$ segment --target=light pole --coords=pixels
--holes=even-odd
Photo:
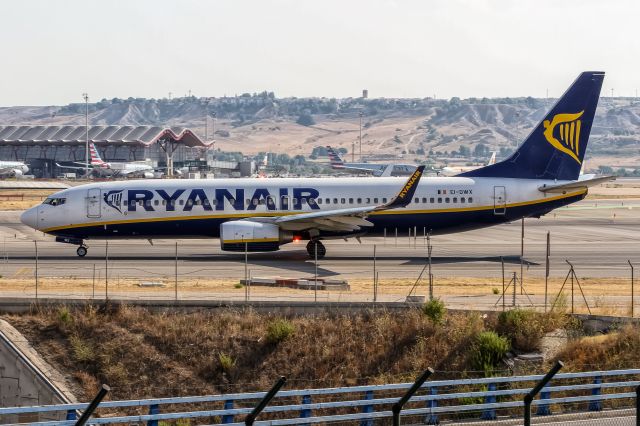
[[[362,161],[362,122],[363,114],[361,111],[359,114],[359,156],[361,163]]]
[[[82,95],[85,102],[85,143],[85,178],[88,178],[89,174],[89,143],[88,120],[88,102],[89,98],[87,93],[83,93]]]
[[[209,101],[207,98],[205,101],[205,114],[204,118],[205,124],[205,142],[208,141],[208,107]]]
[[[212,114],[212,146],[214,153],[214,159],[215,157],[215,133],[216,115],[217,117],[215,110]]]

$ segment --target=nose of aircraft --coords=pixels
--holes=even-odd
[[[22,213],[22,214],[20,218],[21,222],[26,225],[34,229],[37,229],[37,209],[35,208],[31,208]]]

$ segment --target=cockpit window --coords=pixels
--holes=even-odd
[[[58,206],[66,203],[66,198],[48,197],[43,202],[43,204],[46,204],[54,206]]]

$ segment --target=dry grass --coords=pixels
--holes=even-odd
[[[287,375],[291,388],[304,387],[349,385],[409,380],[429,365],[440,371],[464,371],[468,369],[468,348],[476,335],[496,322],[492,319],[483,319],[479,314],[449,315],[441,325],[435,324],[417,309],[400,313],[391,313],[381,310],[349,315],[322,315],[311,317],[292,317],[286,319],[296,330],[285,339],[275,341],[268,338],[270,325],[285,318],[250,311],[223,311],[192,313],[152,313],[140,308],[123,307],[111,310],[88,307],[62,314],[57,310],[48,310],[22,316],[5,317],[24,334],[44,357],[70,377],[74,377],[80,399],[88,399],[94,394],[96,383],[105,382],[113,387],[112,398],[134,398],[267,389],[278,375]],[[69,314],[72,319],[59,320]]]
[[[43,189],[34,189],[30,190],[21,189],[17,190],[4,190],[0,191],[0,210],[4,211],[15,210],[24,210],[41,203],[47,196],[59,191],[58,189],[51,189],[47,190]]]

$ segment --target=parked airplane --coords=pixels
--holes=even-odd
[[[150,165],[144,162],[107,162],[103,161],[97,149],[93,143],[90,143],[90,169],[100,176],[117,177],[133,177],[154,178],[154,168]],[[77,163],[83,166],[68,166],[56,164],[58,167],[76,170],[85,170],[84,163]]]
[[[29,171],[29,167],[25,163],[17,161],[6,161],[0,160],[0,176],[18,177],[22,176]]]
[[[438,173],[439,176],[454,176],[466,172],[478,169],[484,166],[444,166]],[[491,157],[487,164],[489,165],[495,164],[496,160],[496,152],[493,152]]]
[[[60,191],[22,214],[21,221],[30,227],[57,236],[56,241],[79,245],[77,253],[81,257],[87,253],[86,240],[112,238],[220,238],[221,249],[231,251],[274,251],[284,244],[300,240],[308,240],[307,251],[312,256],[324,257],[326,250],[322,243],[324,239],[407,233],[415,235],[448,233],[481,228],[529,217],[540,217],[559,207],[583,200],[589,187],[612,178],[606,177],[578,181],[604,76],[603,72],[583,72],[512,156],[498,163],[452,177],[422,177],[424,166],[418,167],[407,181],[401,178],[346,178],[342,179],[306,178],[134,181],[103,182],[84,185]]]
[[[326,146],[332,169],[337,170],[341,170],[356,174],[370,174],[377,177],[400,176],[411,176],[416,169],[417,165],[399,164],[363,163],[345,163],[334,149],[330,146]]]

